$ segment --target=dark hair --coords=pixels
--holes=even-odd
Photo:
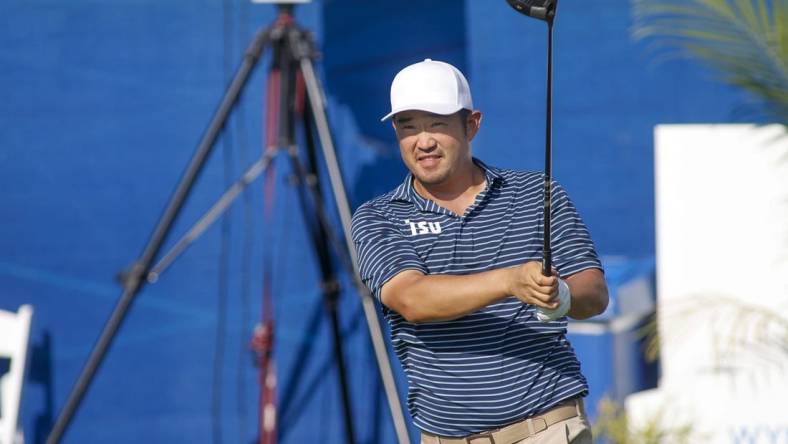
[[[461,120],[462,125],[465,132],[467,134],[468,127],[467,122],[469,116],[472,112],[471,110],[463,108],[457,112],[458,115]]]

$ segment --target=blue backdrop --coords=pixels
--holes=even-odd
[[[0,8],[0,184],[0,309],[15,309],[22,303],[34,304],[33,354],[21,419],[28,442],[40,442],[72,386],[121,290],[112,278],[139,255],[255,29],[273,22],[275,7],[238,1],[91,1],[6,0]],[[284,157],[277,160],[275,210],[269,219],[262,216],[262,189],[258,180],[222,223],[213,227],[153,285],[146,287],[134,305],[66,437],[65,442],[250,442],[255,437],[258,385],[247,342],[259,317],[263,259],[274,262],[273,286],[277,321],[276,352],[282,442],[343,442],[340,402],[316,264]],[[318,64],[330,103],[329,113],[353,205],[393,187],[405,175],[391,129],[377,120],[388,111],[388,82],[401,67],[428,57],[453,63],[468,74],[476,106],[485,113],[481,132],[474,143],[474,154],[495,166],[540,169],[543,162],[545,25],[516,14],[504,2],[443,0],[408,1],[326,0],[297,8],[298,22],[314,32],[323,51]],[[648,46],[631,41],[629,3],[623,0],[562,3],[556,25],[554,141],[555,177],[564,184],[587,222],[601,254],[638,260],[654,257],[652,130],[656,123],[735,121],[742,95],[711,80],[711,74],[682,59],[654,65]],[[241,102],[176,225],[170,246],[261,151],[266,58],[253,76]],[[346,278],[340,306],[359,442],[394,442],[394,434],[379,384],[360,305]]]

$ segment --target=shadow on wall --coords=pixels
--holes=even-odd
[[[52,342],[50,333],[46,330],[42,336],[41,340],[33,344],[31,352],[31,358],[29,370],[29,374],[30,382],[38,385],[41,389],[43,393],[43,404],[42,409],[35,416],[33,444],[45,443],[47,436],[53,425],[54,401],[53,396],[53,372],[51,356],[52,356]]]
[[[356,180],[353,185],[354,206],[356,207],[362,203],[374,198],[391,190],[404,180],[407,171],[403,164],[398,151],[389,150],[384,152],[378,156],[371,162],[361,167]]]
[[[330,95],[352,109],[362,134],[383,141],[394,141],[390,125],[378,121],[389,110],[389,85],[395,74],[404,66],[428,58],[442,60],[453,64],[461,70],[466,72],[466,34],[465,1],[422,0],[418,4],[418,8],[404,6],[399,2],[376,0],[349,0],[342,2],[342,7],[333,7],[330,0],[323,7],[324,58],[321,62],[325,71],[327,88]],[[381,166],[389,166],[385,161]]]
[[[30,344],[27,367],[27,372],[25,377],[23,399],[33,396],[40,399],[35,402],[22,402],[20,416],[20,426],[22,417],[34,417],[34,433],[32,437],[27,437],[26,441],[36,444],[44,443],[53,424],[54,403],[53,392],[53,371],[51,362],[52,350],[51,334],[46,330],[39,340]],[[10,359],[1,358],[0,363],[0,378],[10,371]],[[0,418],[4,414],[0,404]]]
[[[446,61],[453,64],[463,71],[467,71],[465,1],[426,0],[419,3],[418,14],[413,14],[413,9],[394,2],[377,0],[345,0],[341,8],[332,6],[332,2],[326,2],[323,11],[324,57],[321,61],[325,74],[327,91],[333,100],[349,111],[357,135],[352,144],[366,152],[361,153],[344,151],[343,162],[351,184],[351,202],[354,208],[366,201],[392,190],[404,180],[406,170],[401,160],[390,122],[380,122],[380,118],[389,111],[389,85],[395,74],[403,67],[427,58]],[[403,33],[404,29],[418,29],[415,33]]]

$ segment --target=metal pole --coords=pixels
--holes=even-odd
[[[265,152],[263,157],[250,166],[238,181],[228,188],[220,198],[174,245],[151,269],[147,275],[147,281],[154,284],[161,274],[229,208],[243,190],[261,174],[266,171],[277,151],[276,148]]]
[[[241,65],[227,90],[183,176],[180,181],[141,256],[124,276],[124,290],[109,319],[105,325],[95,345],[47,439],[47,444],[59,443],[67,429],[99,367],[103,360],[134,299],[144,285],[144,279],[152,263],[170,231],[172,226],[188,196],[218,137],[226,122],[228,116],[240,95],[251,71],[257,63],[269,37],[267,31],[260,31],[247,50]]]
[[[300,48],[299,53],[301,68],[307,89],[307,93],[327,167],[346,242],[346,247],[351,259],[354,283],[361,295],[361,299],[372,344],[397,435],[399,444],[408,444],[409,440],[407,428],[396,385],[373,298],[364,284],[360,281],[358,260],[351,234],[351,211],[326,115],[322,92],[310,58],[310,48]]]

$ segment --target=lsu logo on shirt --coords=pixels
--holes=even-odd
[[[409,225],[412,235],[435,234],[441,234],[441,227],[439,222],[416,221],[412,222],[408,219],[405,219],[404,222]]]

